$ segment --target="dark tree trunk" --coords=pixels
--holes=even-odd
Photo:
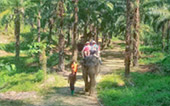
[[[63,0],[60,0],[59,5],[59,10],[60,14],[59,12],[60,20],[60,28],[59,43],[59,62],[58,67],[59,71],[64,71],[65,70],[64,59],[64,48],[65,42],[63,30],[63,20],[64,16],[63,18],[64,10],[64,4]]]
[[[170,33],[167,33],[167,51],[169,51],[169,37]],[[170,31],[170,28],[169,29]]]
[[[15,26],[15,30],[16,44],[15,46],[16,50],[16,54],[15,55],[16,61],[18,64],[20,52],[20,12],[18,8],[14,10],[15,16],[15,23],[14,21]]]
[[[139,33],[140,21],[140,17],[139,8],[140,0],[136,0],[136,6],[134,10],[134,25],[133,23],[134,27],[134,31],[135,30],[133,34],[133,66],[138,66],[139,52]]]
[[[67,48],[70,44],[71,34],[71,27],[68,28],[69,30],[67,37]],[[73,43],[72,42],[72,44],[73,44]]]
[[[41,24],[40,20],[41,18],[41,13],[39,9],[38,13],[37,22],[37,32],[38,30],[37,36],[37,40],[39,44],[41,41],[41,30],[40,32]],[[42,53],[38,52],[39,60],[39,65],[41,68],[41,54]]]
[[[98,25],[97,23],[97,27],[96,32],[97,30],[96,35],[96,42],[98,45],[99,42],[98,41],[99,37],[98,39],[99,34],[99,30]]]
[[[41,13],[39,9],[38,14],[37,21],[37,25],[38,37],[38,42],[42,41],[41,40],[41,35],[40,37],[41,31],[40,33],[41,23],[40,21],[41,17]]]
[[[84,42],[82,43],[84,43],[88,40],[87,35],[87,21],[84,27]]]
[[[74,5],[74,15],[75,21],[74,19],[73,33],[73,45],[72,48],[73,46],[72,51],[72,60],[77,61],[78,53],[77,43],[78,37],[77,25],[78,23],[78,0],[73,1],[75,2]]]
[[[52,44],[52,32],[54,21],[52,18],[49,20],[49,33],[48,40],[49,44]],[[49,51],[50,53],[51,55],[52,53],[52,49],[51,47]]]
[[[51,19],[49,21],[49,33],[48,40],[51,45],[52,43],[52,32],[54,21],[55,20]]]
[[[165,26],[163,24],[162,29],[162,49],[163,53],[165,49],[165,41],[164,43],[165,35]]]
[[[107,47],[108,42],[109,44],[108,34],[106,33],[107,34],[103,34],[102,40],[102,44],[101,49],[102,50]]]
[[[127,3],[126,4],[127,11],[126,9],[127,16],[125,17],[127,17],[126,22],[126,34],[125,38],[126,42],[125,53],[125,76],[128,77],[130,73],[130,69],[131,57],[131,35],[132,25],[133,19],[132,21],[133,18],[132,5],[130,0],[126,0]]]
[[[167,50],[169,53],[169,45],[170,33],[170,21],[169,20],[168,25],[167,38]]]
[[[8,30],[8,22],[5,26],[5,31],[7,34]]]
[[[94,39],[97,43],[97,27],[94,27]]]

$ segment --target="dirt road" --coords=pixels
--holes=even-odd
[[[21,103],[18,105],[22,106],[100,106],[102,105],[99,101],[96,94],[92,97],[87,94],[84,93],[84,82],[82,78],[82,73],[80,72],[78,72],[77,76],[77,80],[76,84],[75,95],[73,96],[70,95],[70,91],[69,86],[68,84],[59,88],[54,88],[50,89],[48,94],[47,94],[43,97],[37,97],[35,98],[31,97],[27,99],[29,99],[28,101],[30,102],[22,102],[22,99],[18,101],[21,101]],[[102,76],[110,73],[124,67],[123,52],[123,51],[119,45],[117,44],[115,44],[115,46],[112,50],[108,50],[102,51],[102,60],[103,62],[102,69],[99,76],[97,78],[97,82],[99,82],[101,80]],[[61,73],[65,79],[66,80],[69,73],[70,72],[64,72],[66,73]],[[11,101],[15,103],[15,100],[13,100]],[[0,101],[0,103],[3,103],[3,101]],[[26,101],[28,100],[23,100]],[[6,105],[9,106],[11,105]],[[11,102],[10,100],[9,102]],[[12,99],[12,96],[11,97]]]

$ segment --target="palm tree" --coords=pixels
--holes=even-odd
[[[169,0],[164,0],[166,1],[160,0],[150,0],[152,1],[147,1],[142,4],[142,8],[146,11],[144,13],[145,17],[150,17],[149,20],[151,22],[153,22],[151,24],[153,27],[156,33],[157,32],[159,31],[162,32],[162,41],[161,39],[162,45],[162,50],[164,51],[165,48],[168,48],[169,44],[165,44],[165,40],[166,34],[167,34],[167,39],[166,39],[168,43],[169,38],[168,40],[168,33],[165,32],[169,31],[168,30],[168,23],[170,20],[170,4]],[[164,46],[167,45],[167,47]]]
[[[130,69],[131,57],[131,38],[132,32],[131,34],[132,28],[133,16],[132,5],[131,0],[126,0],[126,10],[127,8],[126,12],[127,16],[126,23],[126,35],[125,39],[126,43],[125,54],[125,76],[128,77],[130,73]]]
[[[0,2],[3,8],[1,9],[4,10],[0,12],[4,12],[3,11],[7,14],[3,14],[3,15],[2,17],[9,13],[12,13],[15,18],[14,19],[14,27],[15,25],[14,32],[16,40],[15,49],[15,53],[16,63],[18,63],[20,54],[20,26],[21,16],[20,16],[22,11],[21,11],[24,6],[23,0],[16,0],[12,1],[4,0]],[[25,0],[24,2],[26,2]]]
[[[59,11],[60,23],[60,27],[59,42],[59,64],[58,65],[59,71],[64,71],[65,70],[64,59],[64,50],[65,40],[63,30],[63,26],[64,12],[64,2],[65,1],[61,0],[59,2]]]
[[[19,61],[20,49],[20,11],[18,7],[14,10],[15,18],[14,22],[15,26],[15,31],[16,43],[15,47],[16,49],[16,53],[15,58],[16,56],[16,61]]]
[[[75,0],[74,3],[74,20],[73,33],[73,44],[72,48],[73,46],[72,51],[72,60],[77,61],[78,52],[77,43],[78,38],[77,40],[78,36],[77,28],[78,20],[78,0]]]
[[[136,0],[135,4],[134,13],[134,22],[133,27],[134,25],[134,30],[135,30],[133,34],[133,40],[134,38],[133,43],[133,66],[137,66],[138,65],[139,51],[139,33],[140,21],[140,17],[139,8],[140,0]]]

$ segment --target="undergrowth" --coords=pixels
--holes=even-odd
[[[113,73],[113,74],[105,76],[100,83],[99,83],[97,88],[98,88],[99,97],[105,106],[169,106],[170,104],[170,87],[169,89],[170,83],[170,77],[168,76],[163,76],[155,74],[147,73],[142,74],[144,73],[133,72],[135,73],[131,73],[131,80],[130,82],[134,84],[130,84],[129,81],[125,80],[122,74]]]

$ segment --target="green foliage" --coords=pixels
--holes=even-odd
[[[41,53],[43,48],[46,48],[46,44],[39,42],[41,43],[38,42],[36,42],[31,45],[29,45],[29,49],[30,47],[29,52],[31,54],[36,54]]]
[[[160,70],[158,70],[166,73],[164,74],[170,74],[170,69],[169,71],[170,67],[170,63],[169,65],[170,61],[170,55],[164,52],[160,52],[161,50],[161,48],[157,48],[155,47],[153,48],[149,46],[141,46],[140,50],[142,54],[141,53],[141,58],[139,60],[140,64],[144,64],[145,65],[150,64],[154,64],[160,67]]]
[[[142,64],[146,64],[144,65],[149,64],[155,64],[160,62],[165,56],[165,54],[159,51],[161,51],[161,48],[157,47],[143,46],[141,46],[140,49],[141,53],[141,57],[139,61],[141,65]]]
[[[40,81],[44,80],[44,71],[43,70],[39,70],[36,74],[35,72],[35,77],[34,81],[36,82],[40,82]]]
[[[59,54],[57,53],[55,53],[49,57],[47,61],[47,66],[49,67],[57,65],[59,61]]]
[[[37,87],[33,87],[36,86],[37,86],[35,82],[33,81],[37,81],[35,77],[37,76],[34,74],[23,73],[11,75],[11,73],[13,74],[14,72],[10,72],[7,70],[1,70],[0,73],[1,78],[0,76],[1,87],[2,86],[6,84],[7,84],[0,92],[13,91],[13,90],[16,91],[25,91],[36,90],[37,92]]]
[[[163,60],[159,62],[160,65],[163,71],[167,73],[165,74],[170,74],[170,55],[167,55]]]
[[[17,71],[11,71],[7,70],[8,68],[7,69],[4,67],[9,67],[5,65],[3,67],[1,64],[0,71],[1,69],[0,74],[0,87],[4,86],[4,85],[6,86],[2,89],[0,89],[0,92],[13,91],[19,91],[17,92],[24,91],[35,91],[42,92],[42,93],[47,91],[42,90],[45,88],[40,87],[40,84],[41,86],[44,80],[44,71],[42,70],[36,71],[38,72],[30,73],[17,73]],[[56,87],[62,86],[66,84],[66,81],[58,76],[56,75],[47,75],[47,78],[55,77],[54,81],[49,84],[45,85],[48,87],[46,88],[50,88],[56,86],[58,86]]]
[[[169,93],[170,87],[169,89],[170,84],[170,80],[169,76],[162,76],[154,74],[147,73],[141,74],[143,73],[131,73],[131,82],[134,83],[134,86],[129,85],[129,82],[127,82],[126,81],[123,77],[115,77],[118,76],[123,76],[120,74],[113,74],[106,77],[99,83],[98,88],[99,97],[100,97],[105,106],[145,106],[150,105],[148,106],[153,106],[166,105],[164,106],[170,105],[170,91]],[[118,83],[115,83],[116,79],[117,80],[125,81],[126,83],[125,84],[124,86],[119,86]]]

